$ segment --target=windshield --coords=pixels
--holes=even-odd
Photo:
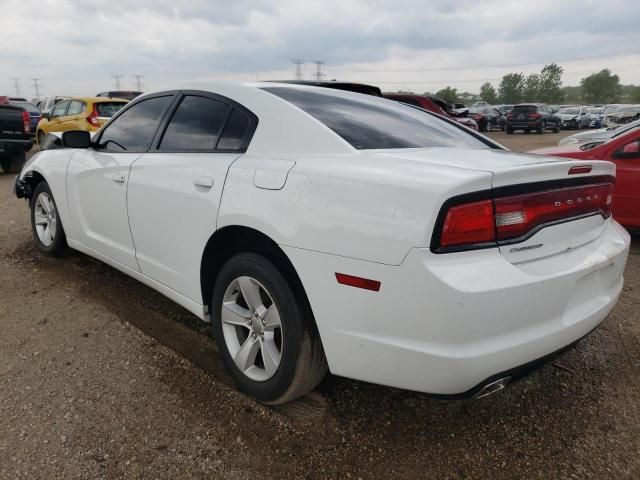
[[[589,113],[594,114],[599,114],[603,113],[603,108],[601,107],[597,107],[595,108],[589,108],[588,111]]]
[[[561,108],[558,112],[559,114],[574,115],[578,115],[579,113],[579,108],[575,108],[569,107],[571,108]]]
[[[110,118],[122,108],[127,103],[123,102],[103,102],[94,104],[96,112],[99,117],[106,117]]]
[[[291,103],[316,119],[332,130],[357,149],[390,149],[436,147],[480,148],[490,148],[490,143],[486,143],[463,129],[423,110],[386,99],[319,88],[264,87],[263,89]]]

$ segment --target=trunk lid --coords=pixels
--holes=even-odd
[[[22,140],[26,138],[24,131],[23,120],[23,109],[16,106],[2,105],[0,108],[0,140],[4,139],[9,140]]]
[[[492,173],[492,191],[486,192],[486,198],[494,198],[494,205],[498,205],[498,199],[507,197],[514,198],[527,194],[540,194],[538,209],[547,208],[553,216],[556,202],[560,210],[568,205],[585,206],[594,200],[594,195],[602,195],[602,190],[591,185],[609,184],[615,176],[615,165],[611,162],[588,160],[576,160],[541,155],[513,153],[505,150],[471,150],[446,148],[375,151],[387,157],[431,163],[449,167],[488,172]],[[512,263],[520,263],[567,252],[596,240],[600,237],[608,220],[600,213],[568,209],[566,217],[543,223],[520,237],[499,242],[499,249],[502,255]],[[584,173],[569,173],[575,166],[588,167]]]

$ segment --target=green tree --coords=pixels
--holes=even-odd
[[[564,86],[562,90],[564,98],[567,103],[574,104],[582,103],[582,90],[580,86]]]
[[[458,97],[457,89],[447,86],[447,87],[436,92],[436,97],[437,97],[443,100],[451,103],[455,103]]]
[[[540,76],[537,74],[531,74],[527,76],[524,82],[523,97],[524,101],[534,102],[538,100],[540,96]]]
[[[525,83],[524,75],[521,73],[510,73],[503,76],[499,86],[499,93],[500,101],[506,104],[514,104],[522,102]]]
[[[554,63],[551,63],[543,68],[539,76],[539,91],[538,100],[545,103],[554,104],[562,103],[564,96],[562,89],[562,78],[563,68]]]
[[[582,94],[584,100],[589,103],[615,103],[621,95],[622,89],[618,75],[612,75],[609,69],[604,69],[599,72],[591,75],[581,80]]]
[[[480,92],[480,98],[484,101],[490,104],[494,104],[498,103],[497,93],[494,87],[488,82],[486,82],[481,85]]]
[[[630,91],[628,97],[630,102],[636,103],[640,103],[640,86],[633,86]]]

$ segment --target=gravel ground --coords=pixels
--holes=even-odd
[[[301,400],[277,409],[262,407],[234,390],[220,366],[215,346],[195,317],[155,292],[104,265],[76,252],[62,259],[46,259],[33,248],[26,204],[11,196],[11,176],[0,175],[0,479],[109,478],[211,478],[234,479],[277,478],[640,478],[640,240],[634,240],[621,301],[599,329],[557,360],[499,394],[482,400],[442,401],[417,394],[329,376],[314,393]],[[525,150],[555,143],[562,134],[533,135],[493,133],[492,137],[514,149]]]

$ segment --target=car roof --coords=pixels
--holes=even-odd
[[[299,85],[321,87],[354,92],[382,97],[382,92],[380,88],[376,86],[366,84],[351,82],[329,81],[292,80],[278,80],[276,81],[267,81],[274,83]]]

